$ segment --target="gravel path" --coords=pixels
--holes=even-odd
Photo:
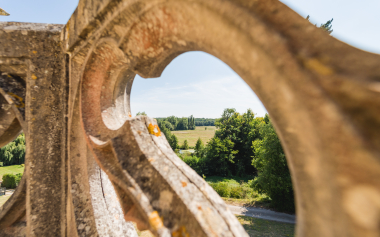
[[[233,214],[238,215],[242,215],[257,218],[263,219],[280,222],[287,223],[296,224],[296,219],[295,215],[287,214],[273,211],[260,208],[248,207],[235,206],[231,205],[227,205]]]

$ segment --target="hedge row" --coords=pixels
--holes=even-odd
[[[12,188],[16,188],[21,179],[23,174],[21,173],[19,173],[15,175],[13,174],[4,174],[2,178],[3,180],[2,185],[0,186],[5,187],[9,189]]]

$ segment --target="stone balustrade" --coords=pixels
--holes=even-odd
[[[146,78],[159,76],[167,65],[177,56],[188,51],[204,51],[221,59],[240,75],[263,102],[277,130],[287,156],[296,198],[297,222],[296,235],[309,237],[356,236],[380,236],[380,56],[359,50],[337,40],[307,21],[277,0],[80,0],[76,10],[66,25],[0,22],[0,146],[6,145],[22,131],[26,134],[26,166],[24,175],[15,193],[0,209],[0,236],[137,236],[132,220],[141,231],[147,229],[157,236],[248,236],[233,214],[229,211],[223,201],[204,180],[174,154],[154,119],[143,116],[131,117],[129,101],[132,84],[136,74]]]

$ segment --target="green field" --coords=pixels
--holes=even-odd
[[[187,140],[190,147],[194,147],[198,138],[202,138],[201,139],[205,145],[214,135],[216,130],[216,126],[197,126],[195,130],[188,130],[172,131],[172,133],[176,135],[179,141],[179,145],[181,146],[183,144],[184,140]],[[207,128],[207,130],[204,129]]]
[[[24,173],[24,166],[22,165],[11,165],[13,166],[8,166],[0,167],[0,178],[2,181],[2,176],[5,174],[11,174]]]
[[[236,216],[239,221],[242,225],[250,237],[294,237],[295,225],[293,224],[282,223],[278,222],[265,220],[246,216]],[[137,231],[139,237],[151,237],[155,236],[148,231],[142,231],[144,232]]]
[[[8,166],[0,167],[0,180],[2,180],[2,176],[5,174],[11,174],[24,173],[24,166],[22,165],[11,165],[13,166]],[[2,195],[4,196],[0,196],[0,206],[1,206],[11,197],[8,195]]]
[[[284,237],[292,237],[294,236],[295,226],[294,224],[283,223],[255,218],[246,216],[237,216],[237,218],[249,235],[251,237],[257,236]]]

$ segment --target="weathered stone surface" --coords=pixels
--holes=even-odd
[[[134,76],[158,77],[169,62],[181,53],[194,50],[205,51],[221,59],[239,74],[256,93],[268,110],[281,139],[292,175],[296,198],[297,220],[297,236],[380,236],[380,56],[358,50],[337,40],[315,27],[281,3],[275,0],[180,0],[176,1],[156,0],[82,0],[66,26],[23,23],[0,23],[0,71],[26,81],[25,119],[17,107],[20,103],[7,96],[11,81],[2,82],[0,138],[1,145],[12,139],[22,128],[27,135],[26,173],[16,193],[2,208],[0,215],[0,227],[3,234],[24,233],[29,236],[136,236],[136,232],[126,220],[133,220],[140,229],[147,229],[160,236],[246,236],[245,232],[217,194],[192,170],[173,153],[153,119],[145,117],[131,117],[129,98]]]

